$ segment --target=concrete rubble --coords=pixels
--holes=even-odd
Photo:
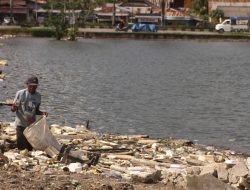
[[[214,147],[195,144],[191,141],[178,139],[151,139],[145,135],[122,135],[100,134],[86,129],[84,125],[79,125],[75,128],[63,126],[55,125],[50,126],[51,131],[60,143],[71,147],[71,150],[83,152],[82,159],[87,162],[76,162],[73,160],[63,160],[63,156],[58,160],[59,153],[52,148],[45,151],[38,151],[34,150],[30,152],[26,150],[18,151],[15,147],[15,129],[8,123],[1,123],[0,148],[2,153],[0,153],[0,168],[7,168],[14,165],[28,171],[44,172],[49,174],[52,171],[62,171],[75,173],[94,174],[119,179],[123,179],[129,182],[144,183],[162,183],[177,188],[194,190],[209,189],[250,189],[250,158],[246,155],[227,150],[219,150]],[[98,159],[93,163],[89,164],[94,155],[98,155]]]

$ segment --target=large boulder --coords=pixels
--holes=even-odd
[[[212,175],[210,174],[204,174],[206,175],[198,176],[187,176],[187,190],[237,190],[237,189],[221,181]]]

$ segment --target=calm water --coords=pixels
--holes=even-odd
[[[9,60],[9,66],[4,68],[4,72],[8,74],[7,80],[0,83],[0,100],[14,97],[16,91],[24,87],[24,82],[30,72],[38,75],[40,80],[39,90],[43,99],[41,109],[49,112],[48,122],[72,126],[83,123],[87,119],[91,120],[90,126],[97,131],[104,132],[135,134],[148,134],[154,137],[183,137],[203,143],[227,147],[238,150],[249,151],[250,145],[250,43],[209,42],[149,41],[115,40],[106,40],[84,39],[77,42],[60,42],[50,39],[16,38],[2,41],[1,40],[0,57]],[[14,120],[14,115],[6,108],[0,107],[0,121],[6,121]]]

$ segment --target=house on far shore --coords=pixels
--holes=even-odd
[[[133,23],[149,23],[154,24],[161,25],[162,21],[162,10],[159,4],[162,0],[126,0],[128,1],[115,5],[115,19],[117,23],[121,20],[125,20],[128,24],[128,22]],[[186,26],[195,25],[196,21],[188,13],[188,7],[184,6],[188,6],[189,0],[184,0],[180,1],[176,0],[169,0],[169,4],[165,6],[164,23],[165,26],[177,26],[182,25]],[[98,19],[97,19],[99,23],[111,23],[113,16],[113,3],[108,3],[103,6],[96,9],[96,14]],[[170,6],[175,7],[170,9]]]
[[[4,17],[11,17],[16,21],[20,23],[29,21],[34,20],[36,20],[36,16],[37,15],[33,14],[33,10],[38,9],[48,1],[45,0],[0,0],[0,21],[2,22]]]
[[[183,8],[188,9],[190,6],[190,0],[165,0],[166,6],[166,8],[171,8],[176,9]],[[150,2],[159,7],[161,7],[162,0],[149,0]]]
[[[180,26],[192,26],[196,25],[197,21],[196,18],[192,17],[185,9],[178,10],[170,8],[168,8],[167,10],[166,8],[164,20],[166,26],[175,26],[173,27]]]
[[[127,1],[122,3],[118,6],[127,9],[130,13],[130,17],[129,21],[133,23],[150,23],[159,24],[161,21],[161,11],[160,7],[159,7],[148,0],[129,0]]]
[[[97,22],[100,23],[111,24],[112,22],[113,16],[113,12],[114,6],[113,8],[113,3],[107,3],[102,6],[95,9],[95,13],[97,17]],[[130,15],[129,10],[123,9],[119,7],[119,4],[115,4],[115,22],[121,22],[119,21],[124,20],[128,22],[129,16]]]
[[[227,17],[235,16],[242,17],[250,17],[250,1],[248,0],[209,0],[208,3],[208,8],[209,12],[210,12],[217,9],[221,10],[224,12],[224,16]]]

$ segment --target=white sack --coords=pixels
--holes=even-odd
[[[47,127],[46,116],[43,116],[42,118],[25,129],[23,133],[28,141],[32,146],[35,149],[44,151],[47,147],[51,146],[56,148],[59,152],[61,148],[61,146],[51,132],[48,126]]]

